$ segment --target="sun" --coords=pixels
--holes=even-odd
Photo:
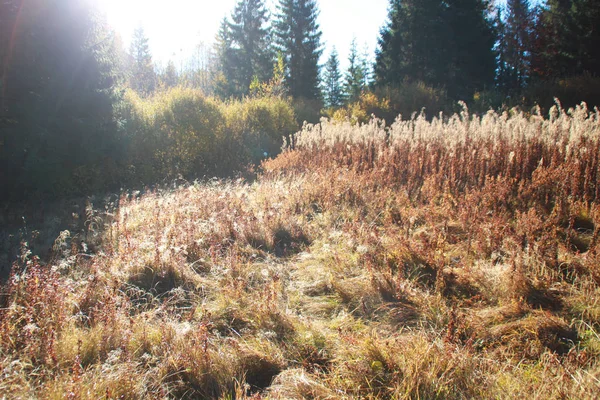
[[[193,48],[201,42],[206,43],[212,43],[219,27],[220,21],[229,14],[235,5],[236,0],[222,0],[218,1],[200,0],[171,0],[167,2],[163,0],[93,0],[105,15],[110,26],[122,37],[124,44],[128,46],[135,28],[141,26],[149,40],[152,53],[158,63],[165,63],[170,59],[180,57],[185,53],[191,52]]]

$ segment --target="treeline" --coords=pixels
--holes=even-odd
[[[485,0],[390,0],[389,20],[381,31],[376,56],[373,91],[378,95],[377,101],[367,97],[355,108],[392,119],[399,113],[406,115],[418,110],[418,106],[425,106],[429,115],[455,107],[458,100],[466,101],[472,109],[484,112],[491,108],[529,107],[539,105],[546,110],[553,104],[555,96],[566,106],[573,106],[584,100],[590,105],[600,105],[600,55],[596,49],[600,48],[600,3],[592,0],[550,0],[533,4],[527,0],[509,0],[495,3]]]
[[[592,0],[553,0],[533,6],[526,0],[509,0],[500,7],[487,0],[390,0],[388,22],[381,29],[374,61],[352,40],[347,70],[342,71],[336,49],[331,49],[324,65],[320,61],[325,51],[318,21],[319,10],[317,0],[279,0],[271,11],[262,0],[239,0],[228,18],[224,18],[213,46],[201,42],[188,60],[157,65],[142,27],[137,28],[128,51],[87,0],[4,0],[0,5],[0,200],[78,194],[150,184],[179,177],[225,176],[278,151],[284,137],[300,127],[303,121],[317,122],[321,115],[363,123],[373,114],[388,121],[424,108],[429,115],[453,110],[458,100],[465,100],[472,110],[540,104],[548,107],[557,96],[566,107],[585,100],[590,105],[600,104],[600,45],[600,3]]]
[[[360,113],[394,119],[398,113],[408,114],[426,107],[430,113],[453,110],[460,99],[481,112],[491,108],[540,105],[547,109],[558,96],[565,106],[572,106],[584,100],[593,105],[600,104],[600,56],[596,49],[600,47],[600,3],[592,0],[552,0],[532,3],[528,0],[508,0],[504,3],[485,0],[390,0],[387,23],[381,28],[374,64],[370,63],[368,54],[360,54],[355,39],[351,44],[347,71],[341,71],[337,51],[331,48],[326,63],[319,65],[319,58],[324,50],[316,18],[319,12],[316,1],[298,0],[280,0],[271,21],[262,0],[240,0],[229,18],[223,20],[218,37],[215,57],[219,72],[214,92],[223,97],[242,97],[249,94],[258,82],[270,79],[277,56],[282,57],[285,65],[283,83],[291,97],[301,103],[308,101],[318,113],[311,118],[317,120],[320,112],[328,115],[360,118]]]
[[[600,57],[596,49],[600,47],[600,3],[592,0],[551,0],[533,3],[528,0],[508,0],[504,3],[485,0],[390,0],[387,21],[380,31],[375,57],[359,50],[355,39],[351,42],[347,68],[343,72],[336,48],[325,49],[321,39],[321,30],[317,22],[319,11],[316,0],[279,0],[271,15],[263,0],[240,0],[228,18],[224,18],[213,49],[201,44],[198,52],[188,63],[189,67],[177,71],[172,61],[156,78],[168,85],[181,84],[197,86],[222,98],[240,98],[260,92],[261,85],[276,78],[277,93],[290,95],[300,120],[318,121],[321,115],[362,121],[373,113],[388,120],[393,119],[400,113],[406,115],[425,107],[430,114],[455,111],[459,100],[467,102],[472,109],[484,112],[490,108],[540,105],[545,109],[552,105],[556,96],[568,107],[585,101],[592,105],[600,104]],[[319,62],[327,49],[329,54],[324,64]]]
[[[212,48],[203,43],[199,43],[195,52],[178,70],[173,61],[169,61],[163,69],[153,65],[151,52],[142,28],[136,30],[129,57],[130,85],[141,93],[147,94],[162,87],[182,86],[200,88],[207,93],[223,99],[240,99],[250,96],[274,95],[288,98],[294,107],[299,125],[304,121],[317,122],[323,114],[323,109],[340,107],[350,101],[357,100],[372,82],[372,69],[367,51],[360,51],[355,38],[351,44],[348,69],[345,73],[340,70],[337,52],[334,48],[325,66],[320,63],[324,50],[321,39],[322,33],[317,21],[319,13],[318,3],[314,0],[280,0],[271,14],[264,0],[239,0],[230,15],[222,20]]]

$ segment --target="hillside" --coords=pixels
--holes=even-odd
[[[89,399],[205,398],[210,399],[337,399],[592,398],[600,391],[600,242],[600,112],[581,106],[567,112],[555,106],[547,117],[513,111],[473,116],[466,110],[449,118],[428,120],[420,116],[387,126],[376,120],[361,126],[323,121],[296,134],[293,148],[262,164],[261,174],[255,182],[212,180],[171,189],[122,194],[114,207],[88,210],[84,229],[60,234],[47,261],[23,251],[3,292],[0,329],[0,398]]]

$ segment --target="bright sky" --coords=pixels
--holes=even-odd
[[[128,50],[133,30],[140,24],[144,27],[154,59],[164,65],[171,59],[178,61],[192,54],[192,50],[199,42],[212,43],[218,30],[222,17],[230,15],[238,0],[97,0],[107,15],[109,22],[122,37]],[[321,62],[324,63],[334,45],[339,53],[341,67],[345,68],[351,41],[355,36],[361,54],[367,47],[369,56],[373,57],[380,28],[384,25],[387,17],[388,0],[319,0],[320,15],[319,19],[325,50]],[[267,0],[267,4],[275,4],[277,0]]]

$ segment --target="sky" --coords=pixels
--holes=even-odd
[[[107,16],[109,22],[121,37],[127,50],[134,29],[141,24],[149,40],[150,49],[156,62],[163,67],[171,58],[178,66],[182,59],[188,58],[193,52],[193,48],[200,42],[212,45],[221,21],[226,16],[230,16],[238,0],[96,0]],[[366,51],[370,58],[374,58],[374,53],[380,28],[386,23],[388,0],[318,0],[320,13],[318,21],[321,28],[324,51],[321,63],[325,62],[334,45],[339,54],[341,68],[346,68],[351,39],[355,36],[361,53]],[[267,4],[273,9],[276,0],[267,0]]]

